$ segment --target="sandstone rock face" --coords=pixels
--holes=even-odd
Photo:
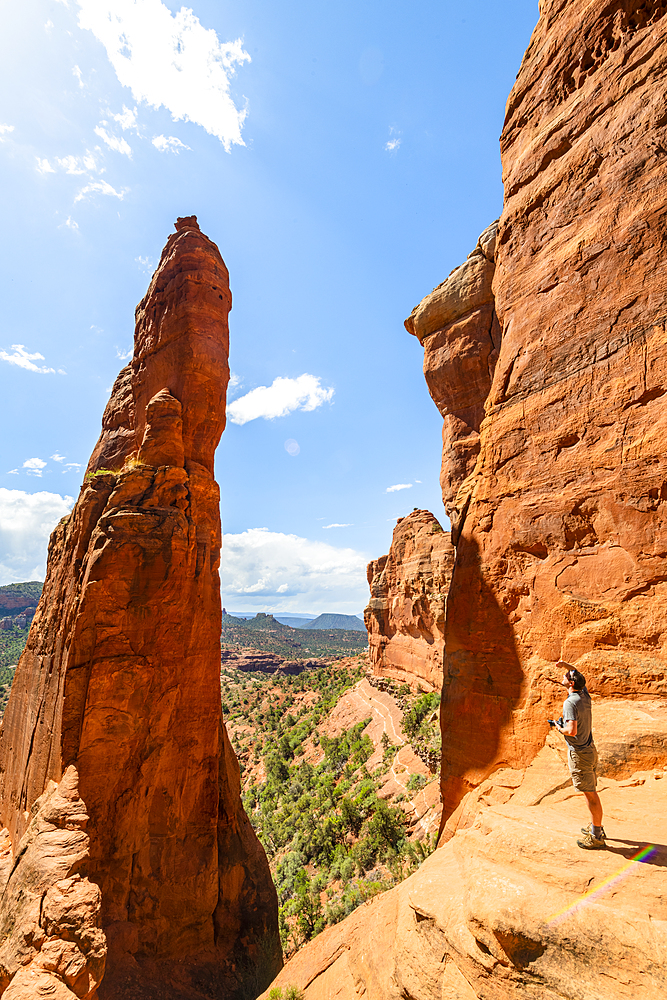
[[[667,691],[667,478],[663,456],[667,439],[667,255],[663,235],[667,218],[667,105],[665,101],[667,5],[661,2],[546,2],[510,97],[501,142],[506,199],[496,238],[493,304],[502,341],[495,365],[480,349],[470,378],[460,378],[471,356],[469,339],[454,334],[468,287],[471,310],[479,310],[481,278],[456,278],[456,290],[435,290],[408,321],[423,341],[430,386],[469,385],[478,415],[483,405],[478,449],[442,480],[458,550],[448,605],[442,728],[444,815],[451,814],[465,793],[500,765],[527,765],[545,740],[547,715],[561,710],[554,660],[561,656],[580,667],[595,695],[658,695]],[[444,320],[450,321],[446,350],[439,348]]]
[[[367,573],[372,596],[364,614],[369,639],[369,658],[372,671],[376,676],[391,677],[410,684],[412,688],[433,691],[440,688],[442,681],[446,601],[455,553],[448,534],[444,532],[436,518],[429,511],[417,510],[397,522],[389,554],[369,563]]]
[[[495,311],[492,287],[497,228],[496,221],[483,232],[469,258],[416,307],[405,323],[406,329],[418,338],[424,347],[424,373],[429,391],[444,419],[442,468],[440,480],[445,506],[452,521],[457,521],[456,496],[461,484],[474,469],[480,446],[480,428],[500,346],[500,329]]]
[[[237,766],[220,719],[219,491],[212,474],[214,451],[224,427],[228,345],[227,314],[231,304],[227,271],[216,246],[202,234],[193,217],[179,220],[137,314],[134,358],[118,377],[103,419],[103,427],[77,505],[52,533],[44,593],[19,665],[0,734],[0,813],[15,849],[34,817],[34,801],[72,764],[77,770],[79,792],[89,818],[87,876],[101,889],[103,926],[109,943],[109,958],[100,996],[193,996],[194,983],[210,983],[211,996],[231,996],[246,967],[263,963],[264,982],[280,967],[276,899],[265,855],[249,826],[240,802]]]
[[[93,1000],[97,997],[96,989],[104,974],[106,951],[105,935],[100,928],[101,896],[98,886],[79,874],[89,858],[89,839],[85,831],[88,818],[84,804],[78,794],[78,776],[74,766],[69,766],[58,786],[51,781],[47,790],[33,806],[33,818],[18,846],[14,863],[0,875],[0,992],[4,997],[31,998],[42,995]]]
[[[584,797],[573,790],[566,767],[564,741],[553,734],[527,770],[500,768],[480,786],[459,815],[454,835],[407,880],[359,909],[341,923],[326,930],[288,962],[273,985],[299,987],[307,1000],[483,1000],[633,1000],[663,1000],[667,978],[667,848],[664,837],[667,815],[667,701],[655,699],[633,703],[626,699],[596,702],[596,736],[603,760],[615,760],[599,789],[606,809],[607,852],[584,852],[577,847],[573,835],[588,818]],[[636,754],[635,737],[650,731],[662,765],[642,771],[651,757]],[[631,860],[647,845],[656,845],[643,862]]]

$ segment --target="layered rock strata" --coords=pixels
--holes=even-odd
[[[247,989],[250,993],[280,967],[276,898],[265,857],[241,806],[238,765],[222,725],[219,682],[221,613],[218,571],[220,552],[219,489],[213,477],[213,458],[225,421],[225,394],[228,377],[228,314],[231,304],[227,270],[218,250],[190,217],[176,222],[146,296],[137,308],[134,359],[117,377],[77,505],[52,533],[44,592],[19,664],[0,734],[0,815],[16,849],[35,818],[35,800],[68,769],[76,771],[79,793],[87,816],[88,856],[79,871],[101,890],[101,920],[110,952],[100,996],[193,996],[205,986],[209,996],[231,996],[248,970],[259,978]]]
[[[394,678],[418,690],[435,691],[441,687],[445,624],[445,608],[455,552],[448,535],[429,511],[416,510],[397,522],[389,553],[369,563],[367,570],[371,598],[364,615],[369,641],[369,660],[372,673],[377,676]]]
[[[667,256],[663,235],[667,219],[664,190],[667,186],[666,4],[661,2],[567,3],[546,0],[509,101],[501,141],[505,202],[496,237],[493,303],[502,343],[494,366],[490,347],[476,353],[469,385],[483,411],[477,456],[445,478],[445,501],[451,513],[457,555],[449,598],[442,725],[444,815],[452,814],[465,793],[501,764],[524,767],[543,743],[549,711],[557,711],[560,695],[554,663],[559,656],[578,664],[595,695],[657,695],[667,691],[667,479],[664,456],[667,433]],[[431,319],[439,301],[454,299],[453,273],[439,293],[427,297],[408,322],[423,341],[429,385],[461,385],[461,372],[471,359],[470,337],[454,324],[447,327],[447,350],[439,348],[446,311]],[[460,296],[476,312],[480,298],[472,278]]]

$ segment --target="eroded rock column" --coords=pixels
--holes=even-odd
[[[117,378],[77,505],[52,534],[44,593],[18,668],[0,735],[0,814],[15,847],[31,821],[33,801],[70,766],[77,770],[79,793],[89,816],[86,873],[101,889],[102,922],[109,944],[109,959],[101,996],[121,997],[139,985],[175,983],[184,991],[205,980],[215,995],[229,996],[248,971],[269,977],[280,965],[276,899],[263,849],[256,840],[241,806],[237,765],[221,724],[220,686],[219,491],[213,476],[214,453],[225,423],[225,395],[229,372],[227,315],[232,305],[227,270],[218,250],[191,218],[177,220],[147,294],[138,307],[133,360]]]

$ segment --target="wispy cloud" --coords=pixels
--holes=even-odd
[[[65,456],[60,455],[57,451],[51,456],[50,456],[52,460],[56,461],[61,463],[65,461]]]
[[[37,162],[37,166],[36,168],[38,172],[43,174],[50,173],[55,173],[55,169],[51,165],[47,158],[43,158],[36,157]]]
[[[124,130],[137,127],[137,108],[129,109],[124,105],[121,113],[110,115],[121,127]]]
[[[71,155],[61,158],[56,158],[57,164],[69,174],[74,175],[81,175],[98,169],[94,156],[88,150],[83,156],[79,157]]]
[[[154,270],[154,263],[152,258],[148,256],[144,257],[143,256],[139,256],[135,258],[135,262],[140,266],[141,270],[148,274],[152,274]]]
[[[93,193],[100,193],[105,195],[114,196],[122,200],[127,190],[118,191],[105,181],[103,180],[97,182],[93,182],[87,185],[78,192],[74,200],[75,203],[80,201],[87,195]]]
[[[132,149],[124,138],[115,136],[107,131],[103,126],[107,124],[104,120],[100,125],[93,130],[105,143],[109,148],[124,155],[127,155],[130,159],[132,156]]]
[[[272,419],[284,416],[296,410],[313,411],[324,403],[330,401],[335,389],[322,387],[320,378],[306,373],[295,379],[277,377],[270,386],[261,386],[232,402],[226,410],[232,422],[241,425],[258,418]]]
[[[69,216],[61,226],[67,227],[73,231],[78,231],[79,229],[78,223]]]
[[[47,463],[43,460],[37,457],[26,460],[23,464],[23,468],[26,469],[27,473],[38,477],[42,477],[42,470],[46,467]]]
[[[82,77],[82,73],[78,65],[75,65],[72,70],[73,75],[77,78],[80,89],[84,87],[84,85]]]
[[[7,134],[12,132],[15,130],[15,126],[6,124],[0,124],[0,141],[3,141]]]
[[[166,106],[174,120],[187,120],[202,126],[208,133],[217,136],[228,152],[233,143],[244,144],[240,133],[247,111],[237,109],[230,95],[230,81],[237,67],[250,59],[239,38],[233,42],[221,42],[213,29],[205,29],[191,9],[183,7],[174,15],[161,0],[78,0],[80,26],[91,31],[105,47],[109,59],[121,84],[130,88],[136,102],[144,101],[155,108]]]
[[[386,151],[391,152],[398,150],[401,144],[401,134],[392,126],[390,129],[390,139],[385,143],[384,148]]]
[[[10,354],[4,350],[0,350],[0,359],[9,363],[30,371],[46,374],[56,373],[54,369],[49,367],[35,365],[33,362],[37,360],[45,360],[44,356],[39,353],[28,353],[25,349],[24,345],[14,344],[11,347],[14,353]]]
[[[131,348],[125,351],[121,351],[117,346],[116,349],[116,357],[120,360],[124,361],[130,359],[133,355],[133,349]]]
[[[160,151],[163,152],[170,151],[177,154],[183,149],[190,150],[191,147],[188,146],[175,137],[171,136],[167,137],[163,135],[159,135],[152,140],[152,144]]]
[[[322,526],[323,529],[342,528],[348,527],[354,525],[351,523],[333,523],[328,525]]]
[[[388,487],[385,491],[387,493],[391,493],[410,488],[412,488],[412,483],[407,484],[396,484]]]

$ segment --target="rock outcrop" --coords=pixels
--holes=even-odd
[[[439,848],[410,879],[323,934],[288,963],[275,985],[296,984],[308,999],[521,1000],[662,998],[667,980],[665,825],[667,821],[667,410],[667,199],[667,2],[661,0],[541,0],[539,20],[509,99],[501,142],[505,198],[493,255],[483,245],[414,311],[406,325],[423,342],[428,386],[445,419],[442,483],[457,553],[447,602],[442,709],[443,825]],[[548,730],[547,717],[560,714],[564,694],[554,662],[561,656],[580,667],[593,696],[607,851],[585,852],[575,844],[579,826],[590,821],[584,798],[572,788],[562,740]]]
[[[477,453],[443,480],[457,554],[449,598],[442,725],[444,815],[453,813],[465,793],[501,764],[525,767],[541,746],[547,733],[545,718],[559,701],[554,662],[559,656],[577,664],[598,696],[661,694],[667,691],[667,484],[663,457],[667,435],[667,255],[663,236],[667,213],[662,193],[667,185],[665,4],[654,2],[546,3],[509,100],[501,143],[506,203],[497,230],[492,306],[499,324],[491,346],[472,352],[470,337],[454,325],[439,329],[450,313],[478,315],[482,280],[466,276],[473,260],[486,273],[479,251],[418,307],[408,323],[423,341],[430,388],[437,402],[446,385],[462,386],[461,372],[470,364],[475,413],[484,405]],[[478,720],[478,737],[471,742],[470,719]],[[454,404],[449,400],[446,419],[451,427]],[[499,332],[502,338],[498,358],[492,363]],[[446,444],[444,466],[453,467]]]
[[[417,306],[405,322],[406,329],[418,338],[424,349],[424,373],[429,391],[443,418],[443,453],[440,479],[444,504],[451,519],[456,520],[456,496],[462,482],[473,472],[480,450],[480,429],[500,347],[500,329],[496,315],[492,285],[495,269],[494,259],[498,223],[494,222],[482,234],[466,261]]]
[[[390,677],[411,685],[413,689],[436,691],[441,687],[445,624],[445,607],[454,559],[454,549],[448,535],[429,511],[416,510],[397,522],[389,553],[368,564],[367,573],[372,596],[364,614],[369,642],[369,660],[372,672],[375,676]]]
[[[16,850],[35,820],[36,804],[49,785],[74,768],[87,823],[88,856],[80,872],[101,890],[101,922],[110,948],[100,997],[172,997],[254,995],[280,966],[276,898],[264,853],[252,830],[240,802],[238,765],[222,725],[220,695],[219,490],[213,476],[214,452],[225,424],[225,395],[229,372],[227,315],[232,304],[227,270],[219,252],[192,218],[179,219],[137,315],[133,361],[117,377],[77,504],[52,533],[44,592],[17,670],[0,735],[0,815]]]

